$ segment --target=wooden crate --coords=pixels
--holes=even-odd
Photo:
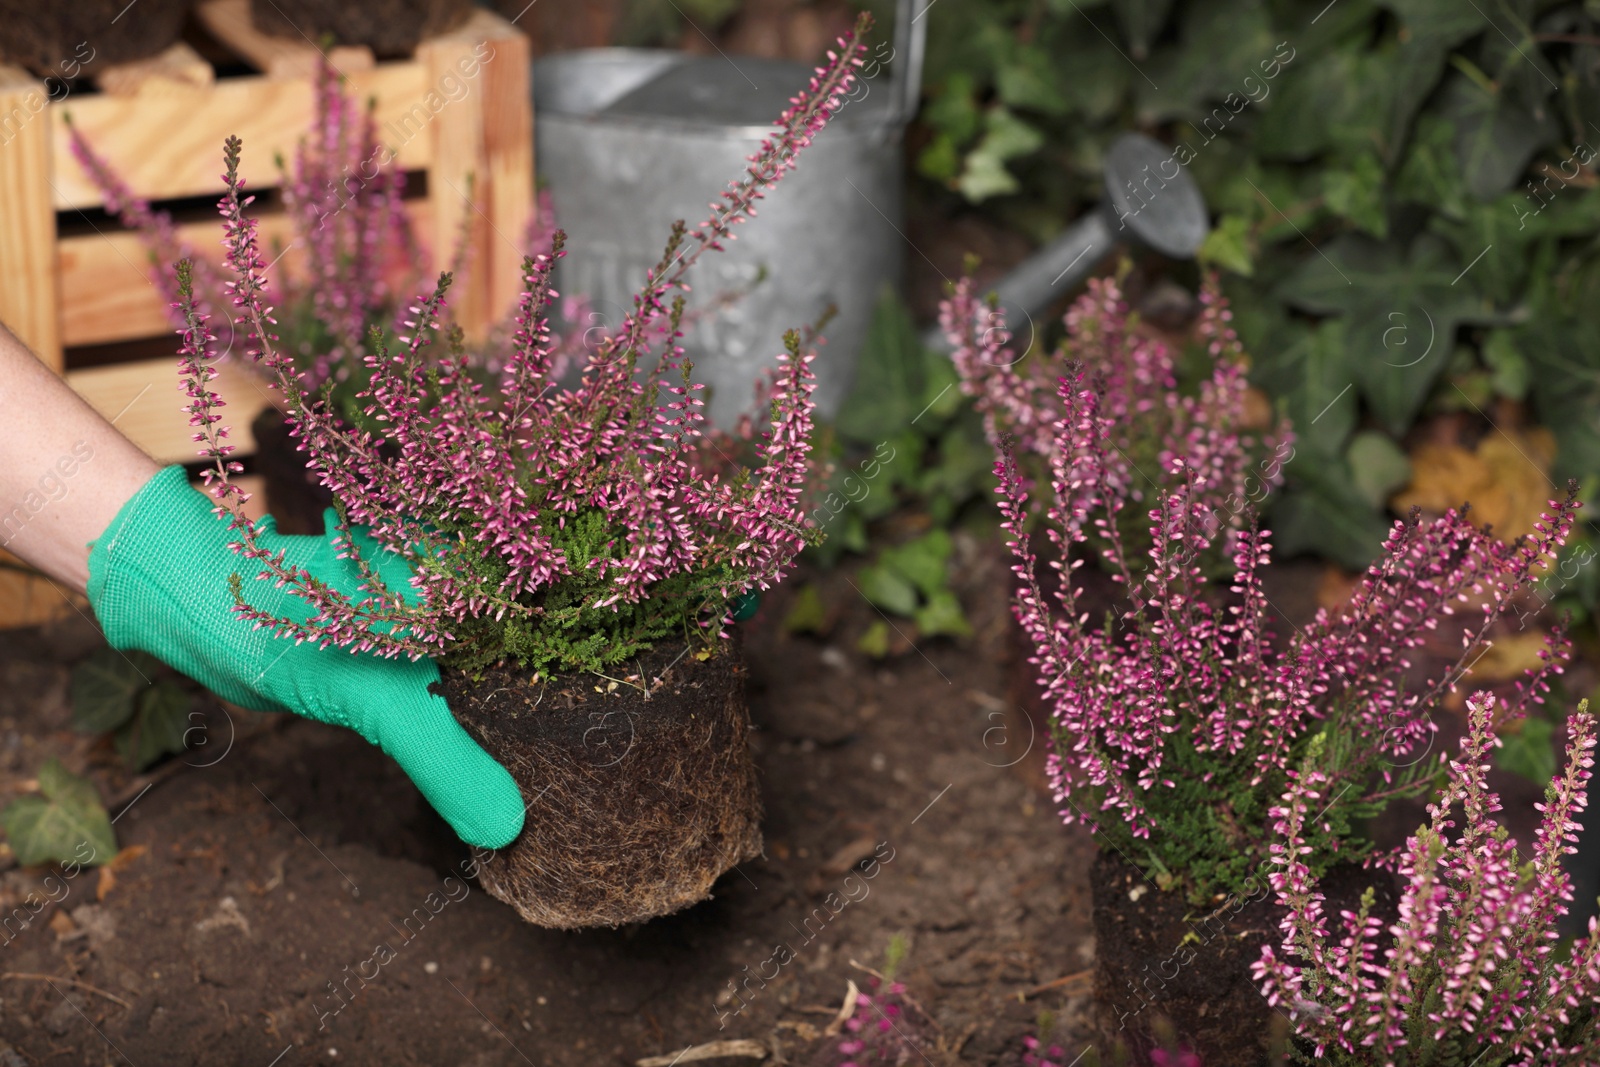
[[[94,78],[97,91],[77,90],[55,101],[44,82],[17,68],[0,65],[0,318],[81,395],[158,462],[190,462],[196,458],[177,378],[176,345],[165,307],[148,276],[148,257],[136,235],[96,222],[87,233],[63,233],[61,223],[102,205],[98,192],[71,155],[63,111],[136,193],[155,202],[221,194],[221,142],[232,133],[245,139],[242,173],[253,191],[268,190],[279,181],[274,156],[292,157],[313,116],[312,78],[319,55],[310,43],[267,37],[250,28],[246,0],[205,0],[196,11],[207,31],[256,73],[224,78],[182,42],[153,59],[104,70]],[[462,27],[423,42],[409,60],[376,62],[366,49],[337,48],[328,56],[359,100],[375,100],[378,132],[402,170],[426,174],[426,196],[406,202],[419,235],[442,260],[466,234],[470,279],[454,293],[453,308],[471,338],[514,308],[520,287],[521,246],[534,205],[530,42],[515,25],[481,8]],[[0,626],[38,621],[72,607],[46,583],[0,569]],[[240,456],[254,451],[248,424],[271,399],[252,373],[225,361],[218,388],[225,397]],[[66,349],[151,338],[172,337],[173,357],[72,369]],[[220,223],[210,220],[179,226],[197,253],[220,259]],[[263,247],[292,234],[282,213],[261,212]],[[293,251],[278,269],[294,270]]]

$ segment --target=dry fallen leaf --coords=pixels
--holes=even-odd
[[[1546,647],[1544,633],[1537,631],[1529,631],[1510,635],[1495,637],[1491,646],[1472,666],[1469,672],[1471,678],[1480,684],[1507,681],[1521,678],[1526,671],[1537,669],[1541,664],[1540,654]]]
[[[1346,607],[1360,582],[1362,575],[1346,572],[1335,564],[1327,563],[1319,579],[1316,593],[1318,606],[1336,614]]]
[[[1391,498],[1390,506],[1404,515],[1413,505],[1434,516],[1468,501],[1477,524],[1490,524],[1496,536],[1508,541],[1533,532],[1535,524],[1555,493],[1547,474],[1556,452],[1554,436],[1541,426],[1524,431],[1493,431],[1472,452],[1458,445],[1427,442],[1418,446],[1411,454],[1413,474],[1411,483]]]
[[[117,873],[125,869],[147,851],[147,846],[137,845],[121,849],[111,861],[100,868],[98,882],[96,888],[96,901],[103,901],[115,885]]]

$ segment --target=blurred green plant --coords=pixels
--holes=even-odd
[[[140,772],[167,755],[183,751],[191,724],[191,694],[181,677],[147,654],[138,651],[124,652],[102,647],[74,667],[71,680],[72,721],[74,729],[85,734],[112,734],[116,749],[132,772]]]
[[[954,545],[949,531],[965,522],[995,523],[987,503],[992,459],[977,416],[961,392],[949,358],[922,345],[907,306],[887,287],[881,294],[859,359],[856,381],[832,427],[834,473],[814,515],[828,539],[807,551],[820,565],[833,566],[847,553],[869,558],[854,580],[863,596],[887,615],[911,620],[920,636],[966,636],[972,632],[949,578]],[[814,588],[804,587],[787,621],[791,632],[821,629],[824,611]],[[863,651],[880,658],[890,653],[890,624],[880,619],[857,642]]]
[[[1600,323],[1582,313],[1600,297],[1600,186],[1600,5],[1590,0],[1344,0],[1330,5],[1268,0],[943,0],[932,12],[916,170],[951,207],[966,203],[1042,242],[1098,199],[1104,152],[1117,134],[1138,127],[1160,135],[1201,186],[1218,218],[1201,258],[1224,270],[1243,342],[1257,356],[1254,376],[1295,422],[1298,452],[1272,520],[1281,551],[1321,553],[1351,568],[1368,563],[1386,528],[1381,490],[1398,472],[1399,443],[1420,413],[1457,410],[1487,418],[1494,396],[1524,401],[1559,440],[1553,482],[1600,472]]]
[[[39,794],[17,797],[0,814],[0,823],[18,863],[26,867],[49,862],[83,865],[100,865],[110,862],[118,852],[111,820],[92,783],[67,771],[54,757],[45,763],[37,775]]]

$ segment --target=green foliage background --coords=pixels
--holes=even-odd
[[[1337,0],[1332,4],[1252,0],[942,0],[930,13],[927,88],[915,166],[926,196],[950,209],[968,205],[1043,242],[1097,199],[1103,154],[1116,134],[1137,128],[1189,149],[1187,166],[1218,218],[1203,256],[1221,269],[1258,381],[1293,417],[1299,439],[1288,488],[1271,517],[1283,550],[1315,552],[1354,567],[1372,559],[1386,529],[1380,501],[1362,485],[1363,472],[1426,411],[1487,411],[1495,396],[1524,400],[1559,439],[1555,482],[1600,472],[1600,327],[1586,311],[1600,294],[1600,197],[1592,164],[1600,138],[1600,3],[1580,0]]]

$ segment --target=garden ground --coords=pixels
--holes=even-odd
[[[68,666],[100,640],[88,622],[8,634],[0,660],[1,790],[16,795],[49,755],[91,775],[113,807],[122,855],[112,868],[45,884],[45,870],[13,868],[0,875],[0,918],[33,899],[56,898],[22,933],[9,921],[0,966],[0,1063],[260,1064],[622,1064],[722,1038],[756,1039],[771,1049],[770,1063],[817,1063],[836,1039],[821,1036],[863,966],[880,968],[892,934],[910,942],[900,975],[942,1029],[926,1034],[928,1063],[997,1063],[1017,1056],[1021,1037],[1041,1008],[1057,1012],[1060,1038],[1076,1050],[1089,1041],[1088,983],[1080,978],[1030,997],[1029,990],[1090,967],[1087,875],[1093,847],[1083,833],[1063,830],[1037,786],[1037,753],[1008,768],[1027,747],[1027,722],[1006,714],[1004,573],[999,554],[961,538],[960,582],[977,634],[966,643],[924,642],[881,667],[852,651],[847,636],[876,616],[839,571],[818,578],[837,611],[832,643],[784,636],[785,592],[770,596],[746,637],[756,749],[766,802],[766,855],[718,882],[714,900],[669,918],[615,931],[555,932],[532,928],[459,874],[468,854],[389,759],[348,732],[295,718],[218,710],[208,718],[208,743],[144,779],[128,780],[108,742],[69,729]],[[850,871],[875,852],[882,860],[870,882]],[[781,968],[770,962],[782,942],[795,956]]]
[[[856,638],[880,616],[855,590],[850,568],[802,572],[771,595],[745,631],[756,754],[765,798],[766,855],[721,879],[712,900],[672,917],[617,931],[555,932],[530,927],[460,874],[470,855],[387,757],[348,732],[290,716],[258,715],[211,705],[204,744],[138,778],[128,778],[108,738],[77,735],[69,728],[69,667],[101,642],[88,620],[7,635],[0,653],[0,801],[33,789],[31,778],[50,755],[94,779],[115,817],[121,854],[113,866],[64,879],[5,860],[0,892],[0,1067],[28,1064],[310,1064],[619,1065],[729,1038],[761,1042],[771,1063],[827,1067],[836,1037],[825,1036],[852,980],[863,986],[897,933],[910,947],[899,976],[939,1028],[922,1035],[927,1065],[1020,1063],[1021,1038],[1047,1009],[1070,1059],[1094,1040],[1089,992],[1091,838],[1061,826],[1042,787],[1042,743],[1014,704],[1019,679],[1005,596],[1010,579],[1000,545],[958,533],[951,572],[976,633],[964,641],[895,639],[882,665],[854,651]],[[1275,564],[1267,592],[1286,620],[1302,622],[1339,590],[1316,563]],[[825,639],[789,637],[781,626],[796,590],[814,581],[828,610]],[[1517,839],[1531,842],[1537,786],[1497,771],[1507,822]],[[1378,836],[1396,844],[1424,815],[1418,803],[1394,813]],[[1414,671],[1436,673],[1453,639],[1441,633]],[[1581,663],[1567,677],[1570,692],[1593,689],[1593,670]],[[1446,716],[1436,746],[1454,752],[1461,723]],[[29,898],[49,904],[20,931]]]

